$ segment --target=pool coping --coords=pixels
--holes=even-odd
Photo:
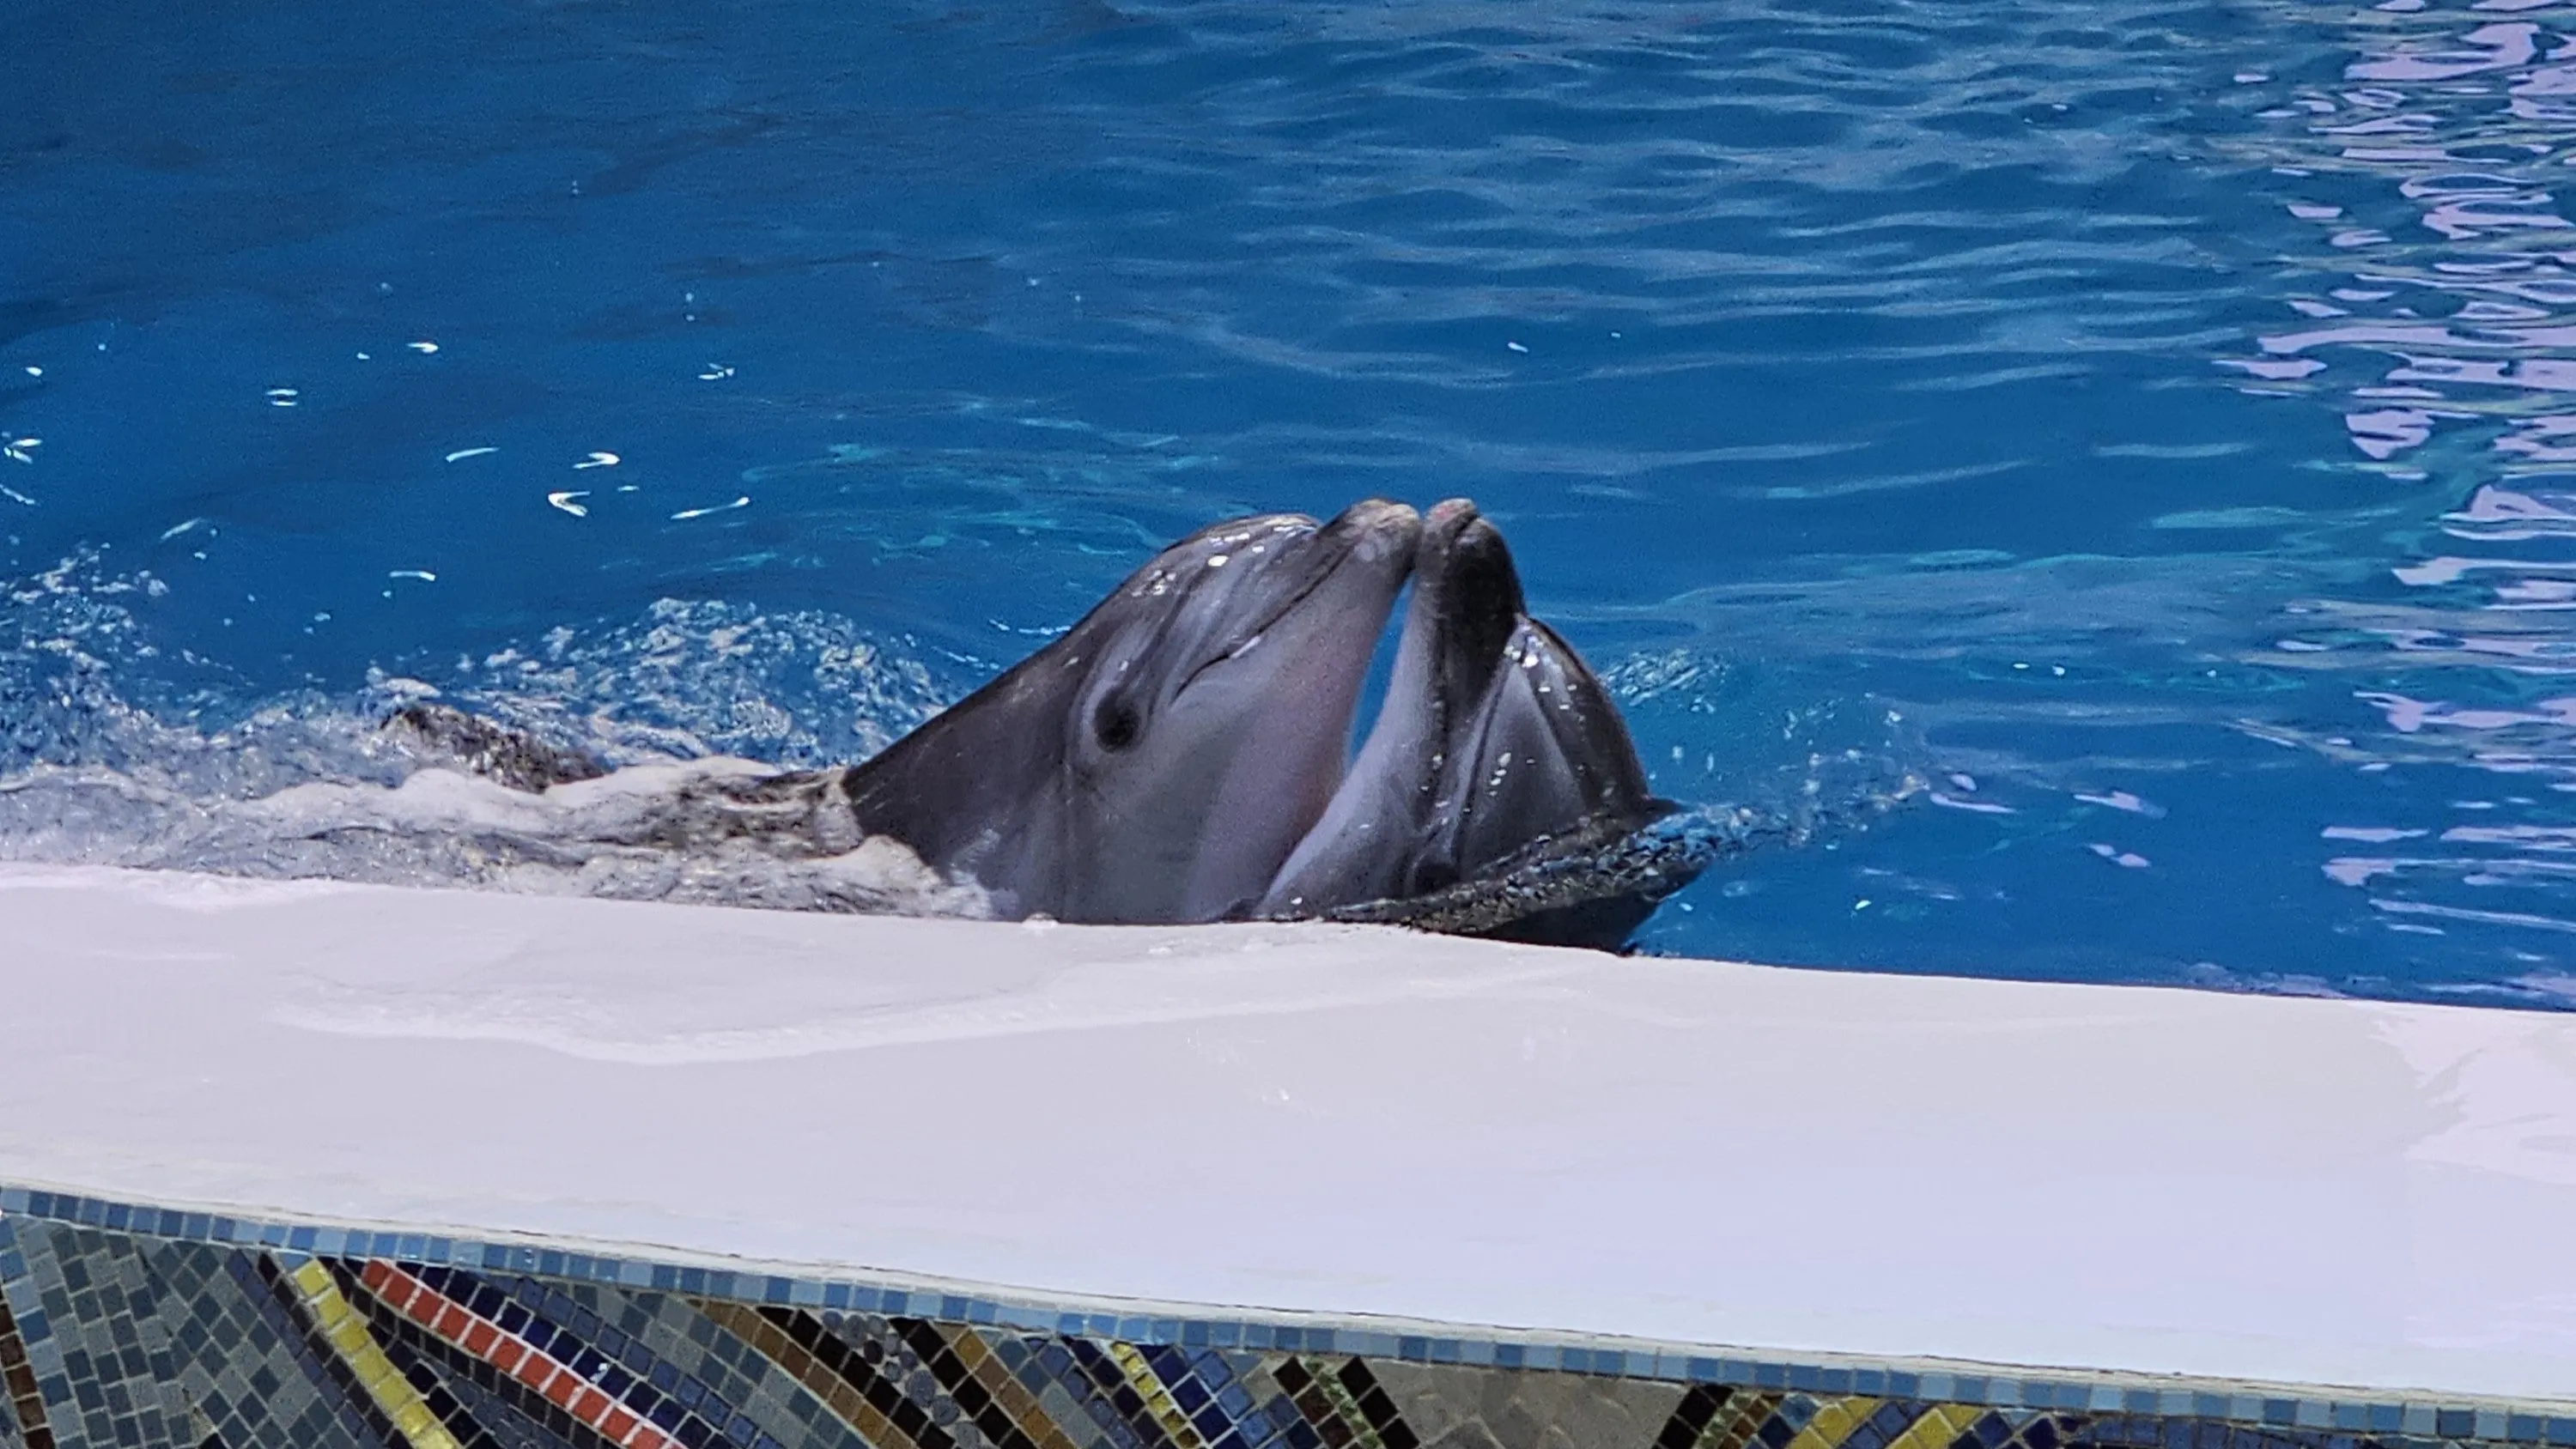
[[[11,909],[18,1065],[0,1121],[0,1221],[49,1244],[68,1228],[234,1250],[232,1265],[441,1266],[757,1307],[922,1317],[1003,1332],[1825,1395],[2212,1421],[2301,1433],[2455,1437],[2576,1447],[2576,1338],[2559,1306],[2574,1274],[2522,1245],[2556,1238],[2576,1185],[2553,1135],[2576,1123],[2576,1021],[2551,1014],[1902,977],[1543,952],[1355,927],[1047,930],[481,894],[0,869]]]
[[[1108,1297],[966,1282],[892,1271],[829,1269],[648,1245],[603,1243],[555,1236],[320,1219],[208,1204],[171,1206],[119,1201],[60,1186],[0,1182],[0,1225],[35,1222],[268,1253],[287,1266],[317,1258],[447,1267],[776,1307],[914,1316],[981,1327],[1191,1348],[1343,1354],[1421,1364],[1590,1375],[1822,1395],[1863,1395],[2013,1409],[2214,1420],[2261,1428],[2576,1447],[2576,1394],[2561,1400],[2306,1384],[1918,1357],[1883,1357],[1675,1342],[1590,1333]],[[0,1290],[25,1287],[23,1259],[0,1233]]]

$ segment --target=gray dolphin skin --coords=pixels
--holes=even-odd
[[[1341,777],[1357,701],[1378,641],[1412,563],[1421,520],[1412,507],[1371,499],[1324,524],[1293,514],[1218,523],[1165,549],[1058,639],[849,773],[844,787],[861,830],[899,839],[941,872],[973,878],[1008,912],[1095,923],[1191,922],[1240,915],[1262,896],[1279,867],[1324,809]]]
[[[1515,567],[1500,534],[1463,498],[1434,507],[1419,542],[1414,583],[1386,702],[1327,812],[1292,853],[1256,910],[1272,917],[1327,915],[1433,897],[1490,906],[1478,888],[1553,857],[1564,860],[1630,835],[1676,808],[1652,795],[1622,718],[1594,675],[1554,631],[1528,615]],[[1656,870],[1646,880],[1507,910],[1476,934],[1563,944],[1615,947],[1692,871]],[[1406,920],[1403,910],[1369,909],[1356,918]]]
[[[1321,524],[1303,515],[1265,515],[1217,523],[1164,549],[1057,639],[864,763],[815,771],[713,777],[686,785],[642,828],[644,841],[683,854],[745,838],[787,855],[835,856],[866,835],[897,840],[951,881],[981,887],[999,915],[1092,923],[1171,924],[1263,917],[1395,922],[1438,931],[1614,949],[1705,861],[1677,854],[1644,828],[1675,808],[1652,795],[1617,708],[1571,647],[1529,613],[1503,536],[1466,499],[1450,499],[1423,516],[1403,504],[1370,499]],[[596,762],[444,706],[411,705],[388,722],[475,771],[528,791],[601,774]],[[1408,577],[1413,582],[1384,700],[1355,758],[1345,759],[1370,661]]]

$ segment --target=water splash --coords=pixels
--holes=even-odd
[[[119,576],[85,553],[8,590],[10,637],[0,647],[0,858],[810,909],[982,916],[981,892],[947,885],[894,843],[764,833],[758,842],[706,827],[685,812],[713,786],[866,755],[936,711],[947,697],[926,667],[829,616],[665,599],[636,620],[588,630],[560,626],[533,644],[410,674],[377,673],[358,691],[249,698],[217,669],[172,671],[126,603],[154,592],[150,575]],[[611,777],[531,795],[457,773],[413,736],[380,725],[401,704],[439,696],[556,743],[632,767]]]

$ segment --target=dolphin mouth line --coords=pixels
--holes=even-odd
[[[1434,530],[1444,531],[1451,544],[1484,515],[1471,501],[1456,497],[1420,515],[1415,544],[1407,551],[1397,590],[1375,632],[1373,651],[1384,647],[1390,633],[1399,636],[1409,623],[1400,607],[1404,587],[1420,587],[1421,560]],[[1338,555],[1228,646],[1194,668],[1173,691],[1174,699],[1186,692],[1205,671],[1242,656],[1265,637],[1270,628],[1292,613],[1351,562],[1365,536],[1362,530],[1354,530],[1340,544]],[[1344,731],[1366,741],[1398,706],[1392,696],[1375,701],[1372,709],[1362,711],[1355,700],[1351,717],[1343,722]],[[1454,616],[1463,607],[1454,599],[1444,601],[1443,616]],[[1353,760],[1346,754],[1342,771],[1348,770]],[[1330,526],[1318,524],[1318,535]],[[1351,755],[1361,746],[1355,742]]]
[[[1297,589],[1193,669],[1171,692],[1174,699],[1185,693],[1208,670],[1243,656],[1262,640],[1279,621],[1289,616],[1352,562],[1364,535],[1360,530],[1354,530],[1339,542],[1338,551],[1329,564],[1314,571]],[[1414,565],[1412,552],[1408,552],[1403,573],[1399,577],[1399,587],[1412,576]],[[1377,634],[1382,638],[1395,613],[1391,599],[1387,617],[1380,619]],[[1326,531],[1327,525],[1317,524],[1318,537]]]

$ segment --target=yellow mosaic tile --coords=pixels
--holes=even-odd
[[[385,1418],[389,1420],[411,1449],[463,1449],[373,1339],[364,1322],[320,1261],[307,1260],[286,1274],[300,1305],[311,1317],[322,1338],[338,1356]]]

